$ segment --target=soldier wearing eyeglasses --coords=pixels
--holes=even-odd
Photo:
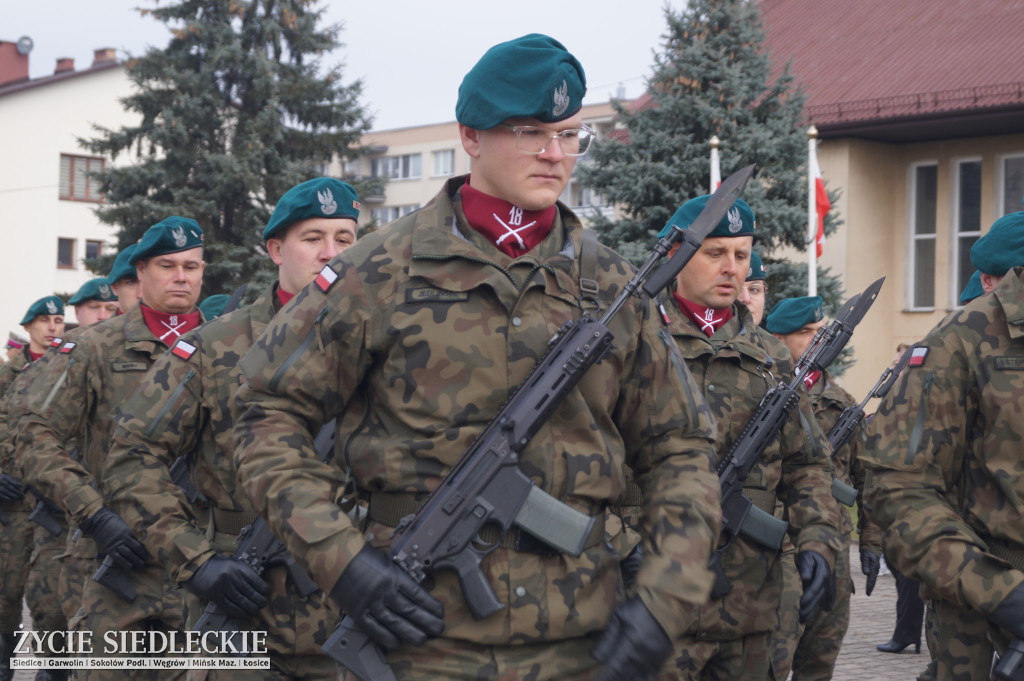
[[[547,36],[532,34],[492,47],[471,70],[460,87],[456,113],[464,148],[472,158],[472,173],[449,181],[427,206],[365,237],[326,266],[319,277],[274,318],[240,363],[248,382],[239,390],[236,428],[238,481],[291,552],[340,609],[387,652],[386,660],[399,679],[641,679],[654,675],[689,622],[686,607],[706,600],[713,582],[707,560],[720,524],[719,485],[710,468],[713,425],[691,375],[660,337],[649,302],[632,298],[610,323],[615,340],[610,355],[590,369],[521,452],[520,467],[541,489],[596,521],[578,558],[511,530],[481,562],[485,578],[505,608],[479,621],[472,616],[455,573],[437,569],[421,585],[400,570],[386,554],[398,522],[425,501],[541,358],[552,335],[590,303],[580,277],[595,280],[598,302],[607,306],[632,275],[627,260],[584,236],[581,221],[558,199],[594,134],[582,124],[583,67],[561,44]],[[631,467],[644,494],[645,557],[637,572],[635,596],[623,598],[619,560],[626,546],[607,511],[626,491],[626,467]],[[337,415],[340,459],[324,464],[313,453],[313,433]],[[358,496],[368,501],[368,519],[357,527],[340,507],[347,469]]]

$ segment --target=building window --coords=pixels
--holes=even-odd
[[[908,297],[910,310],[934,309],[935,288],[936,230],[937,186],[937,163],[915,164],[911,169],[910,196],[909,205],[910,249],[908,285],[910,289]]]
[[[411,154],[407,155],[383,157],[372,160],[371,172],[374,177],[388,177],[392,179],[415,179],[421,177],[421,154]]]
[[[102,254],[102,248],[103,242],[95,240],[86,240],[85,245],[85,260],[93,260],[100,257]]]
[[[389,206],[373,208],[371,211],[371,218],[377,225],[381,226],[389,223],[403,216],[413,212],[420,207],[415,204],[411,204],[400,206]]]
[[[102,198],[99,188],[99,181],[90,174],[104,170],[104,160],[100,158],[77,156],[62,154],[60,158],[59,198],[65,200],[100,202]]]
[[[1024,200],[1024,155],[1003,157],[1002,162],[1002,208],[1000,216],[1022,210],[1022,200]]]
[[[981,160],[976,160],[957,161],[955,177],[956,186],[953,194],[956,198],[954,209],[954,233],[951,241],[954,251],[952,255],[950,279],[952,284],[951,297],[954,306],[959,305],[959,296],[974,271],[970,258],[970,250],[981,234]]]
[[[74,261],[75,239],[58,238],[57,267],[61,269],[75,269]]]
[[[434,176],[450,176],[454,174],[454,166],[455,152],[452,148],[448,150],[438,151],[433,152],[434,162]]]

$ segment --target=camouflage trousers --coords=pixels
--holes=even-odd
[[[771,633],[769,642],[773,678],[779,681],[784,681],[788,678],[793,665],[793,659],[803,631],[803,626],[799,621],[799,602],[802,595],[802,584],[795,563],[795,547],[790,547],[780,555],[782,582],[782,589],[778,612],[779,623],[777,629]]]
[[[91,580],[93,575],[100,564],[96,557],[95,543],[90,539],[82,535],[75,525],[70,526],[59,576],[58,589],[61,600],[61,606],[68,623],[68,630],[77,630],[78,622],[86,616],[82,604],[85,584]]]
[[[993,646],[989,638],[989,626],[986,617],[972,610],[964,610],[939,599],[926,600],[925,637],[932,658],[927,667],[917,679],[924,681],[967,681],[988,679],[993,655]]]
[[[733,681],[739,679],[746,681],[766,681],[771,678],[772,670],[769,646],[769,632],[757,632],[734,640],[711,641],[686,637],[657,677],[658,681]]]
[[[8,517],[8,524],[0,526],[0,633],[10,633],[16,631],[22,620],[23,599],[33,545],[34,523],[28,519],[29,512],[20,510],[5,510]]]
[[[34,524],[34,544],[25,589],[25,599],[31,613],[34,630],[39,631],[64,631],[68,629],[66,616],[63,610],[59,589],[60,575],[66,547],[66,528],[62,528],[62,534],[55,536],[42,526]]]
[[[601,667],[592,657],[593,640],[589,636],[530,645],[482,646],[459,640],[440,638],[432,639],[420,647],[405,645],[387,655],[387,660],[399,681],[478,681],[483,678],[504,681],[590,681],[595,678]],[[355,681],[358,677],[343,669],[337,675],[340,680]]]
[[[832,678],[834,668],[842,642],[849,627],[851,599],[853,591],[853,584],[850,572],[849,543],[845,542],[843,548],[838,552],[835,563],[836,599],[832,611],[817,611],[805,625],[792,662],[793,681],[827,681]]]
[[[119,646],[123,635],[131,636],[135,632],[164,632],[181,631],[184,625],[181,589],[174,588],[162,567],[148,565],[129,573],[128,578],[138,594],[132,603],[127,603],[110,590],[91,579],[85,582],[82,601],[83,616],[76,623],[76,631],[92,631],[93,648],[95,657],[139,657],[139,653],[131,655],[105,649],[111,639]],[[83,681],[184,681],[187,670],[165,670],[85,669],[76,671],[74,678]]]

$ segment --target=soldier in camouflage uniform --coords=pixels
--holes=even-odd
[[[0,681],[9,681],[13,676],[10,661],[16,643],[14,634],[22,620],[23,603],[33,548],[34,523],[28,518],[34,506],[34,499],[22,492],[21,471],[6,449],[0,459],[0,510],[6,517],[6,521],[0,524]],[[47,296],[34,302],[28,309],[20,323],[27,333],[29,340],[17,357],[0,368],[0,393],[5,401],[12,386],[31,364],[41,357],[53,341],[63,333],[64,323],[63,312],[64,302],[58,296]],[[30,603],[34,617],[44,620],[42,605],[33,599]],[[0,428],[0,445],[10,438],[9,428]]]
[[[86,581],[82,601],[82,618],[73,624],[78,630],[93,631],[94,640],[103,642],[106,632],[139,630],[170,631],[182,629],[181,594],[168,580],[162,567],[152,561],[122,519],[105,504],[102,487],[96,488],[110,444],[115,417],[155,359],[182,335],[200,324],[201,316],[195,307],[202,281],[202,231],[196,221],[175,216],[157,223],[146,232],[129,259],[137,271],[144,299],[125,314],[98,324],[72,341],[66,341],[30,386],[24,400],[16,445],[26,480],[62,506],[81,532],[95,541],[98,550],[111,558],[117,568],[128,572],[117,583],[130,585],[139,593],[131,605],[97,581]],[[178,678],[184,672],[105,670],[78,670],[77,678]],[[70,449],[78,442],[80,459],[72,458]],[[93,567],[104,557],[97,554]]]
[[[785,636],[773,635],[773,660],[776,643],[787,651],[793,674],[793,681],[827,680],[831,678],[843,639],[849,626],[850,604],[853,588],[849,556],[852,528],[848,512],[841,507],[842,548],[837,555],[835,571],[837,586],[836,602],[831,612],[819,611],[797,632],[796,640],[786,640]],[[783,299],[776,304],[766,320],[766,329],[774,335],[787,347],[794,362],[804,353],[818,329],[825,325],[822,298],[815,296]],[[829,371],[809,373],[805,380],[813,412],[823,433],[829,433],[847,407],[858,404],[857,400],[840,386]],[[881,539],[878,529],[861,509],[858,517],[859,549],[862,570],[867,578],[866,594],[870,596],[880,567]],[[864,436],[860,428],[847,444],[831,454],[836,477],[844,483],[859,489],[863,488],[864,472],[858,458]],[[778,677],[785,678],[787,670],[775,669]],[[795,563],[790,569],[796,574]],[[859,494],[858,504],[864,503]],[[790,566],[784,565],[784,573]]]
[[[1024,638],[1024,512],[1020,500],[1024,494],[1021,456],[1022,425],[1020,407],[1024,398],[1024,341],[1021,329],[1024,307],[1024,211],[1001,217],[971,249],[971,261],[982,273],[982,283],[996,288],[947,317],[914,348],[910,364],[871,420],[867,449],[862,458],[868,470],[866,497],[870,512],[883,530],[885,551],[900,572],[922,582],[934,620],[929,628],[929,645],[934,656],[934,677],[940,681],[986,678],[994,649],[1002,652],[1011,637]]]
[[[129,412],[120,417],[103,478],[111,508],[124,518],[174,580],[189,589],[188,620],[191,629],[209,599],[221,606],[242,630],[265,631],[272,669],[246,671],[246,679],[335,679],[337,665],[321,653],[320,646],[339,623],[335,609],[325,605],[322,591],[306,597],[299,593],[281,562],[261,576],[233,557],[240,529],[253,523],[256,507],[236,489],[232,406],[240,381],[236,363],[280,308],[318,275],[328,261],[356,241],[358,202],[352,186],[332,178],[318,178],[293,187],[279,201],[263,235],[268,251],[278,268],[279,278],[252,304],[208,323],[179,340],[172,350],[158,359],[131,399]],[[196,486],[212,507],[212,524],[205,534],[198,525],[196,514],[181,489],[174,482],[168,467],[183,453]],[[208,681],[224,677],[225,671],[209,670]]]
[[[720,520],[719,487],[710,469],[712,423],[683,362],[658,337],[649,302],[631,298],[609,324],[615,340],[608,356],[591,368],[522,451],[519,465],[543,490],[596,521],[580,557],[559,553],[513,529],[481,562],[484,578],[506,607],[479,622],[469,612],[457,576],[450,570],[436,570],[422,586],[398,568],[385,554],[398,520],[426,499],[544,354],[550,337],[566,322],[579,317],[585,296],[579,284],[590,256],[599,301],[606,306],[631,276],[631,265],[611,250],[585,238],[581,222],[558,198],[591,137],[579,114],[586,85],[581,67],[562,45],[547,36],[532,34],[491,48],[463,80],[456,109],[463,146],[473,159],[473,175],[450,179],[427,206],[366,237],[336,259],[274,319],[240,363],[249,383],[238,392],[239,484],[325,593],[388,653],[387,661],[399,679],[594,679],[651,678],[671,650],[672,641],[690,624],[686,605],[705,601],[713,581],[707,563]],[[604,538],[605,509],[623,493],[628,465],[645,493],[645,556],[636,576],[635,596],[617,605],[619,551]],[[341,412],[337,434],[341,457],[325,465],[311,449],[312,432]],[[364,532],[355,527],[340,506],[347,469],[370,509]]]
[[[748,308],[755,325],[760,325],[764,316],[767,295],[766,268],[756,252],[751,251],[747,276],[737,300]]]
[[[755,218],[748,205],[739,199],[678,276],[672,299],[660,303],[664,326],[660,333],[664,342],[677,345],[718,423],[717,451],[724,456],[750,420],[766,391],[778,380],[789,377],[794,369],[787,350],[779,341],[755,325],[748,309],[736,301],[748,270]],[[782,578],[780,554],[740,536],[719,556],[732,590],[707,604],[689,606],[696,612],[669,669],[662,674],[664,679],[768,679],[771,673],[769,633],[777,627]],[[816,426],[806,397],[802,397],[797,409],[744,481],[744,494],[766,513],[774,513],[781,499],[795,545],[803,593],[798,605],[803,620],[820,607],[827,609],[833,567],[839,545],[839,510],[830,492],[832,469],[820,431]],[[706,195],[683,204],[661,234],[674,226],[687,229],[709,199]]]

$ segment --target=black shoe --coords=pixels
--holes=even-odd
[[[914,654],[920,654],[921,642],[913,643],[901,643],[896,641],[895,639],[891,639],[889,642],[877,645],[876,649],[882,652],[891,653],[901,653],[909,646],[914,645]]]

